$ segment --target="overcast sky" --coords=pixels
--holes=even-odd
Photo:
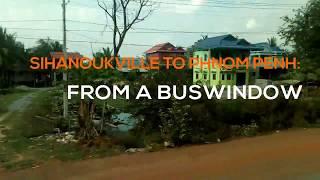
[[[175,31],[216,32],[223,32],[232,33],[240,38],[244,38],[253,43],[262,42],[272,36],[277,36],[276,32],[283,23],[280,17],[293,14],[292,9],[297,8],[305,4],[308,0],[158,0],[153,0],[160,3],[158,8],[147,20],[136,25],[136,29],[128,34],[124,43],[129,44],[133,44],[154,45],[158,43],[170,42],[178,46],[189,47],[196,41],[201,38],[201,33],[184,34],[178,33],[137,33],[137,32],[146,31],[150,32],[150,30],[142,30],[138,28],[165,29]],[[30,39],[20,39],[23,38],[49,38],[62,40],[62,22],[58,21],[24,22],[15,22],[18,20],[52,20],[61,19],[62,15],[61,0],[1,0],[0,13],[0,26],[8,28],[9,33],[16,33],[18,40],[24,43],[27,48],[35,46],[36,40]],[[68,41],[84,41],[82,42],[67,42],[68,51],[77,51],[84,55],[91,56],[92,48],[95,52],[104,47],[112,46],[108,44],[97,44],[88,42],[112,42],[112,34],[108,32],[101,33],[104,29],[104,25],[88,24],[67,21],[67,29],[72,30],[80,30],[99,31],[97,32],[68,32],[67,37]],[[72,20],[99,23],[103,24],[107,22],[104,13],[98,6],[95,0],[71,0],[67,7],[67,19]],[[134,56],[141,55],[150,47],[140,46],[134,46],[124,45],[120,53],[123,56]],[[47,29],[45,30],[29,30],[20,28]],[[210,38],[219,34],[208,34]],[[240,32],[250,32],[248,33],[238,33]]]

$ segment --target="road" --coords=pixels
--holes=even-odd
[[[24,170],[16,172],[10,172],[0,171],[0,177],[4,177],[4,179],[24,179],[50,179],[55,180],[59,179],[84,180],[88,179],[92,180],[97,179],[137,179],[142,180],[155,179],[311,179],[320,179],[320,129],[308,129],[304,130],[292,130],[259,137],[249,138],[245,138],[228,142],[217,144],[195,146],[172,149],[158,152],[150,153],[127,154],[118,156],[100,159],[93,159],[75,162],[69,162],[51,161],[37,168]]]
[[[15,113],[19,113],[24,112],[27,107],[32,103],[32,100],[37,94],[38,93],[42,91],[48,90],[48,88],[36,89],[29,88],[25,90],[32,90],[35,92],[31,92],[27,94],[16,100],[9,105],[8,106],[8,112],[4,113],[6,114],[0,115],[0,139],[0,140],[6,137],[2,132],[6,130],[11,127],[3,126],[1,122],[3,121]]]

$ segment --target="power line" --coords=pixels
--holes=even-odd
[[[297,8],[303,4],[282,4],[276,3],[272,4],[268,3],[263,3],[243,2],[233,3],[229,2],[219,1],[207,1],[206,4],[192,4],[188,3],[191,1],[187,1],[179,0],[181,1],[161,2],[152,1],[159,4],[159,8],[164,8],[167,10],[173,6],[179,6],[177,7],[186,6],[195,6],[219,8],[219,7],[223,8],[242,9],[255,9],[260,10],[258,9],[273,10],[290,10],[296,7]],[[192,14],[201,15],[212,15],[219,16],[215,13],[212,13],[212,11],[207,11],[210,9],[204,8],[206,9],[201,9],[201,11],[192,12]],[[97,6],[93,7],[93,6],[86,4],[80,3],[76,1],[73,0],[72,3],[83,7],[94,8],[101,9]],[[226,14],[221,14],[220,16],[226,17],[228,15]],[[179,13],[177,12],[171,12],[174,13]],[[178,2],[183,2],[181,3],[176,3]],[[163,6],[163,5],[167,5],[168,6]],[[158,12],[159,10],[155,11]],[[189,2],[187,3],[184,2]]]
[[[201,11],[192,12],[192,14],[204,16],[205,15],[211,15],[223,17],[232,17],[227,15],[229,14],[223,14],[211,13],[214,11],[206,9],[201,9]],[[78,4],[80,6],[90,8],[100,8],[98,7],[93,7],[88,5],[76,3],[74,4]],[[166,7],[162,6],[161,7],[165,8],[167,11],[168,9],[167,7],[171,8],[172,7],[172,3],[170,7],[170,5]],[[169,12],[173,13],[177,13],[179,12],[170,11]],[[245,17],[241,17],[237,16],[239,18],[243,18]],[[159,10],[158,10],[154,12],[159,12]],[[269,17],[271,16],[269,15],[268,15]],[[254,9],[253,7],[252,9]],[[165,12],[164,10],[163,12]],[[233,16],[232,18],[234,18]]]
[[[198,32],[194,31],[187,31],[175,30],[167,29],[149,28],[144,28],[134,27],[132,32],[133,34],[134,32],[134,30],[148,30],[143,32],[137,32],[137,31],[134,33],[204,33],[213,34],[218,32],[199,31]],[[105,26],[105,24],[93,22],[82,21],[74,20],[68,20],[66,21],[73,22],[86,24],[90,24],[101,25]],[[92,30],[68,30],[71,31],[78,31],[95,32],[102,32],[104,31]],[[156,31],[154,32],[148,32],[150,31]],[[270,32],[268,33],[272,33],[274,32]],[[105,30],[104,32],[106,32]],[[111,30],[110,32],[112,32]]]
[[[58,22],[63,20],[59,19],[47,19],[33,20],[28,19],[26,20],[0,20],[0,22],[4,22],[9,23],[7,22],[11,23],[11,22],[13,23],[20,22],[24,23],[22,22]]]
[[[155,31],[134,31],[134,30],[128,33],[145,34],[188,34],[271,34],[278,33],[275,31],[266,31],[246,32],[222,32],[202,31],[186,31],[172,30],[156,29],[152,29]],[[15,28],[7,27],[6,29],[26,30],[37,31],[62,31],[59,29],[47,29],[27,28]],[[76,32],[93,32],[97,33],[106,32],[114,32],[112,31],[101,31],[95,30],[75,29],[70,29],[66,31],[69,32],[71,32],[76,34]],[[78,35],[85,36],[87,36],[86,35],[78,33]],[[148,28],[149,30],[151,29],[149,28]]]
[[[90,41],[74,40],[67,40],[67,42],[76,43],[84,43],[101,44],[108,44],[112,45],[114,43],[110,42],[94,41]],[[131,46],[146,47],[150,47],[154,45],[141,44],[129,43],[125,43],[123,45],[127,46]],[[19,39],[36,40],[42,39],[44,38],[30,37],[24,37],[18,36],[15,38]],[[53,39],[49,38],[52,40],[56,41],[60,41],[60,42],[64,40],[58,39]]]
[[[132,29],[134,31],[130,31],[130,33],[143,34],[163,34],[167,33],[168,34],[172,33],[175,34],[179,33],[184,34],[217,34],[228,33],[226,32],[222,32],[202,31],[193,31],[173,30],[169,29],[149,28],[141,28],[137,27]],[[6,29],[24,30],[39,31],[61,31],[61,29],[41,28],[35,28],[15,27],[6,27]],[[102,30],[98,30],[78,29],[70,29],[66,31],[73,32],[94,32],[99,33],[108,32],[112,32],[114,31]],[[100,23],[83,21],[73,20],[66,20],[69,22],[73,22],[85,24],[92,24],[104,26],[106,25],[102,23]],[[266,32],[232,32],[230,33],[245,34],[257,34],[261,33],[265,34],[272,33],[276,33],[276,31],[270,31]],[[9,22],[13,22],[40,21],[54,21],[52,20],[17,20],[15,21],[11,21]],[[143,31],[135,31],[137,30],[145,30]],[[53,20],[56,21],[62,21],[60,20]]]
[[[219,4],[236,5],[245,5],[262,6],[284,6],[288,7],[295,6],[301,6],[302,4],[285,3],[270,3],[260,2],[244,1],[240,1],[235,3],[231,2],[215,0],[207,0],[206,3],[213,4]],[[185,0],[176,0],[179,2],[189,2],[191,1]]]
[[[168,5],[180,5],[185,6],[202,7],[207,7],[220,8],[224,8],[241,9],[256,9],[277,10],[281,10],[286,9],[288,8],[280,7],[267,7],[253,6],[252,5],[248,6],[235,6],[233,3],[232,6],[222,5],[213,5],[197,4],[183,3],[169,2],[157,1],[156,3]]]
[[[73,34],[80,37],[84,37],[90,40],[99,41],[97,39],[93,38],[81,33],[75,32],[70,32]]]
[[[63,31],[60,29],[53,29],[49,28],[51,29],[47,28],[27,28],[13,27],[5,27],[5,29],[19,30],[23,30],[38,31]]]
[[[263,9],[282,9],[286,7],[295,7],[300,6],[303,4],[277,3],[269,3],[257,2],[241,1],[236,3],[221,1],[206,1],[205,4],[190,4],[190,0],[179,0],[167,2],[161,1],[154,1],[156,0],[152,1],[152,2],[160,4],[169,5],[175,5],[194,6],[213,7],[232,8],[247,8],[252,9],[250,8]],[[73,0],[72,3],[77,5],[84,6],[91,8],[100,8],[97,6],[94,7],[88,4],[81,3]]]

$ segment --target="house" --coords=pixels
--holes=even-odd
[[[194,44],[193,48],[194,50],[193,57],[201,59],[204,61],[208,61],[208,59],[217,58],[215,59],[230,57],[234,58],[239,57],[243,59],[250,56],[250,51],[258,51],[263,49],[261,47],[255,46],[250,43],[244,39],[239,39],[235,37],[230,34],[224,35],[200,40]],[[256,72],[252,69],[248,69],[245,67],[237,69],[226,69],[217,67],[209,66],[205,66],[201,69],[200,65],[193,68],[193,82],[198,83],[205,84],[210,86],[225,85],[237,85],[239,86],[249,84],[253,84],[255,80],[255,76]]]
[[[117,67],[117,69],[120,73],[121,71],[122,76],[125,80],[134,81],[138,80],[140,78],[145,77],[145,76],[149,71],[146,69],[141,68],[141,63],[147,65],[146,60],[145,58],[141,58],[137,57],[133,59],[133,58],[127,63],[130,63],[130,65],[126,63],[122,66],[122,68]],[[121,81],[119,85],[123,85],[127,83],[125,81]]]
[[[158,57],[160,61],[160,66],[164,67],[166,64],[163,58],[166,57],[173,57],[171,58],[181,57],[185,59],[186,55],[185,57],[186,51],[181,47],[176,47],[170,43],[168,41],[167,43],[159,44],[156,45],[151,48],[145,52],[146,56],[147,60],[148,59],[151,57]]]
[[[52,71],[50,72],[51,76],[50,74],[51,79],[50,80],[52,81],[53,85],[57,85],[56,84],[57,81],[61,81],[63,78],[63,73],[60,71]],[[50,52],[50,60],[54,59],[58,59],[57,60],[63,57],[64,57],[64,53],[62,52]],[[73,59],[77,59],[77,58],[81,59],[83,56],[78,52],[68,52],[67,55],[67,59],[71,58]]]
[[[117,68],[117,70],[125,74],[129,74],[131,72],[144,73],[148,72],[148,70],[140,68],[142,60],[146,66],[147,64],[145,58],[141,58],[137,57],[138,58],[134,58],[133,63],[132,61],[131,66],[136,68],[138,69],[134,69],[130,68],[128,64],[126,62],[121,69],[119,68]]]
[[[255,57],[262,57],[260,58],[266,57],[270,57],[270,56],[279,58],[280,59],[283,57],[287,56],[284,50],[283,50],[278,47],[274,47],[270,46],[270,44],[266,42],[262,42],[264,43],[258,43],[253,45],[261,49],[259,50],[251,51],[250,54],[250,59],[252,59]],[[267,70],[263,68],[259,68],[256,75],[256,79],[269,79],[269,80],[278,78],[281,74],[286,73],[286,70],[282,69],[278,68],[280,69]]]
[[[36,73],[31,70],[28,65],[28,63],[25,63],[19,62],[15,64],[14,63],[14,68],[12,68],[12,71],[10,75],[12,77],[10,77],[14,85],[25,85],[33,87],[37,85],[35,79],[36,81]]]
[[[78,52],[68,52],[67,54],[67,58],[71,58],[70,57],[73,59],[80,58],[84,57]],[[64,57],[64,53],[62,52],[50,52],[50,56],[52,60],[53,58],[57,59],[61,59],[60,58]]]

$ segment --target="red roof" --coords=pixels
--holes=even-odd
[[[68,52],[67,55],[68,59],[70,56],[72,59],[81,58],[83,57],[80,53],[76,52]],[[50,54],[51,58],[60,59],[62,57],[64,57],[64,53],[62,52],[50,52]]]
[[[165,52],[180,53],[184,53],[186,52],[183,48],[179,47],[175,47],[175,46],[168,42],[166,43],[158,44],[154,46],[150,49],[145,52],[147,54],[149,54],[159,52]]]

